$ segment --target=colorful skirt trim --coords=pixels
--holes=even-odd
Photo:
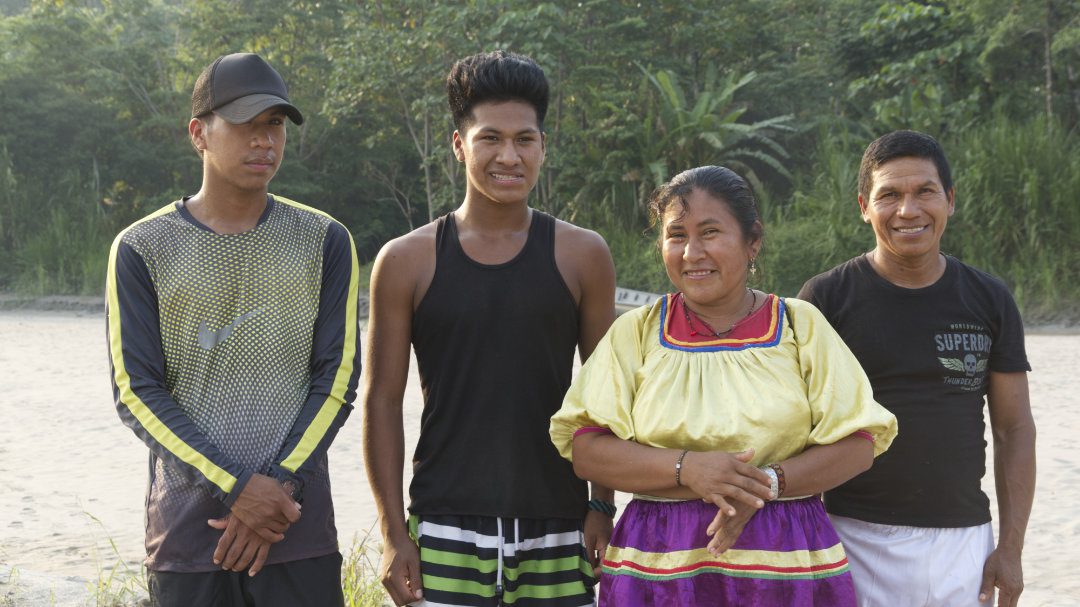
[[[662,605],[699,606],[740,605],[783,606],[856,606],[854,587],[844,551],[818,497],[798,500],[770,502],[749,521],[735,545],[717,558],[705,549],[710,539],[705,532],[717,512],[717,507],[700,501],[656,502],[634,499],[627,507],[617,525],[603,562],[599,605],[624,607]]]
[[[506,605],[525,607],[584,607],[593,605],[595,579],[585,554],[581,521],[561,519],[528,519],[443,515],[412,515],[410,519],[410,532],[419,545],[424,601],[418,604],[424,607],[496,607]]]

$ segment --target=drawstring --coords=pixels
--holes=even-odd
[[[503,605],[502,601],[503,587],[502,583],[503,571],[503,536],[502,521],[501,517],[496,517],[497,521],[497,527],[498,541],[497,572],[495,592],[497,602],[499,606]]]
[[[503,553],[504,547],[503,526],[501,517],[496,517],[497,521],[498,544],[497,573],[495,592],[497,603],[500,607],[504,605],[502,600],[503,592]],[[514,531],[512,543],[512,555],[516,557],[518,551],[519,533],[519,525],[520,519],[514,517]]]
[[[513,552],[516,557],[518,551],[519,531],[519,519],[515,517],[514,522],[514,535]]]

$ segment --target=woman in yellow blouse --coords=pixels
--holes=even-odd
[[[619,318],[582,368],[551,423],[551,439],[581,477],[635,495],[618,522],[602,564],[600,605],[639,605],[856,605],[844,551],[817,495],[866,470],[897,434],[895,417],[875,402],[866,376],[839,337],[813,305],[747,288],[762,242],[763,229],[751,191],[744,180],[727,168],[707,166],[685,171],[657,190],[649,207],[659,228],[662,257],[675,292]]]

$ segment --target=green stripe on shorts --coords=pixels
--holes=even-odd
[[[580,607],[593,605],[595,579],[584,552],[580,522],[566,519],[518,519],[516,536],[514,519],[502,518],[502,604],[544,607]],[[411,515],[409,519],[410,534],[419,546],[423,586],[426,600],[434,604],[480,606],[496,605],[499,600],[496,588],[499,566],[499,520],[493,517],[436,515],[428,516]]]

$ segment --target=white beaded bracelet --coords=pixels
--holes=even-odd
[[[768,466],[763,466],[758,469],[769,476],[771,496],[770,501],[776,499],[779,494],[779,480],[776,471],[772,468]]]

